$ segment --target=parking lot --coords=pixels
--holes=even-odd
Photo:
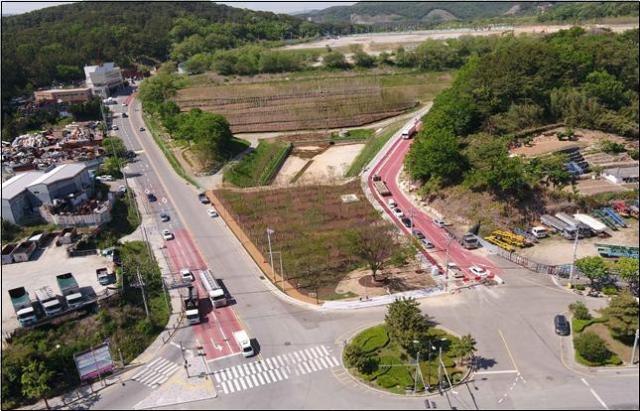
[[[34,290],[46,286],[50,286],[56,294],[60,295],[56,280],[56,275],[72,272],[84,295],[98,294],[104,291],[105,287],[99,284],[96,277],[95,270],[102,267],[110,267],[110,263],[105,257],[93,255],[91,256],[68,258],[65,246],[56,247],[54,239],[48,247],[36,251],[29,262],[2,265],[1,283],[2,301],[2,324],[3,338],[8,335],[19,325],[7,290],[23,286],[29,292],[31,299],[35,300]]]

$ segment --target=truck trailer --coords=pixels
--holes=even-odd
[[[116,278],[115,272],[109,272],[108,268],[104,267],[102,268],[96,269],[96,276],[98,280],[99,284],[105,286],[114,283]]]
[[[390,196],[391,194],[386,184],[379,175],[375,175],[373,178],[373,185],[377,192],[382,196]]]
[[[19,322],[21,326],[31,325],[37,321],[37,315],[30,298],[29,294],[24,287],[17,287],[19,288],[11,289],[8,291]]]
[[[200,279],[208,295],[210,300],[213,307],[217,308],[225,306],[227,302],[226,296],[224,290],[220,285],[217,280],[213,275],[212,270],[204,270],[200,272]]]
[[[52,316],[57,314],[61,312],[63,308],[58,299],[57,295],[53,292],[52,288],[48,286],[43,287],[35,291],[35,295],[42,308],[44,312],[47,316]]]
[[[84,303],[84,297],[81,292],[77,282],[74,277],[72,273],[64,273],[56,276],[56,280],[61,293],[64,298],[69,309],[74,309],[83,305]]]
[[[189,325],[197,324],[200,323],[199,302],[198,289],[190,285],[187,289],[187,293],[183,299],[183,305],[185,312],[185,316]]]

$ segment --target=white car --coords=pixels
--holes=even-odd
[[[209,208],[207,211],[208,216],[213,218],[215,217],[218,217],[218,215],[217,211],[213,208]]]
[[[434,224],[441,228],[444,228],[447,224],[442,220],[436,218],[436,219],[433,220]]]
[[[164,239],[166,240],[170,240],[174,239],[174,236],[172,232],[171,234],[171,231],[167,229],[164,229],[162,233]]]
[[[117,125],[113,125],[112,128],[112,130],[118,130],[119,129]]]
[[[402,211],[399,207],[397,207],[393,209],[393,213],[396,217],[400,218],[404,217],[404,213]]]
[[[388,206],[392,208],[398,207],[397,206],[397,204],[394,199],[388,199],[387,202]]]
[[[96,180],[104,182],[105,181],[112,181],[115,179],[110,175],[101,175],[96,177]]]
[[[184,269],[180,272],[182,280],[184,280],[192,282],[195,280],[193,273],[188,269]]]
[[[119,192],[122,193],[126,193],[127,189],[125,185],[120,185],[118,189]]]
[[[483,277],[488,275],[489,273],[489,271],[477,266],[471,266],[469,269],[470,271],[473,275]]]
[[[460,269],[455,263],[451,262],[447,264],[447,269],[448,273],[451,273],[454,278],[464,278],[465,276]]]

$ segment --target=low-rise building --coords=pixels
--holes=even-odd
[[[34,95],[36,102],[72,103],[82,103],[91,100],[93,96],[91,87],[81,87],[83,88],[61,89],[57,89],[43,90],[34,92]]]
[[[616,184],[633,183],[637,183],[639,180],[639,172],[638,163],[636,163],[635,166],[611,168],[602,171],[602,177]]]
[[[120,68],[116,66],[114,62],[107,62],[100,65],[90,66],[85,66],[84,69],[86,81],[86,85],[91,88],[93,94],[105,98],[111,94],[111,91],[123,85],[124,83]]]

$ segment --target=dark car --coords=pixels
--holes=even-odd
[[[412,234],[418,239],[421,240],[425,238],[424,234],[419,230],[416,230],[414,229]]]
[[[563,336],[568,336],[570,333],[570,327],[568,322],[565,316],[561,315],[556,315],[554,321],[556,334]]]
[[[405,217],[401,219],[401,221],[404,226],[408,228],[411,227],[412,223],[410,218]]]
[[[161,212],[159,216],[161,221],[164,222],[168,222],[170,220],[170,216],[166,213],[165,212]]]
[[[148,201],[153,202],[157,201],[157,197],[152,193],[148,193],[150,194],[147,194],[147,197]]]
[[[199,193],[198,196],[199,201],[203,204],[209,204],[210,202],[210,201],[206,195],[205,193]]]

